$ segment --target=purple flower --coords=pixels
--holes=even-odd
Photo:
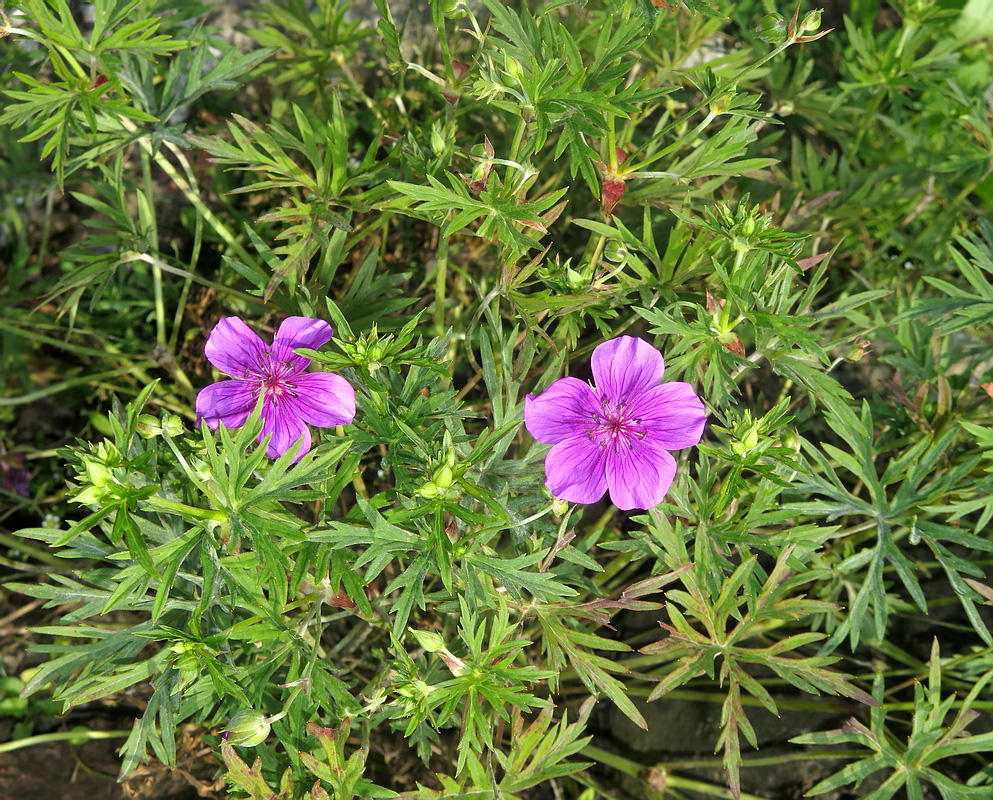
[[[331,339],[333,328],[325,321],[303,317],[289,317],[281,323],[270,348],[239,317],[227,317],[220,320],[211,332],[205,347],[205,353],[210,363],[220,371],[234,378],[208,386],[198,394],[196,402],[197,423],[204,422],[212,429],[217,429],[222,421],[226,428],[240,428],[253,411],[260,395],[263,399],[261,415],[263,425],[258,441],[271,434],[266,453],[272,458],[282,455],[300,440],[301,445],[293,460],[301,458],[311,448],[311,434],[306,424],[329,427],[352,422],[355,414],[354,390],[344,378],[332,373],[304,373],[311,360],[292,351],[298,348],[317,349]]]
[[[545,459],[546,485],[555,497],[577,503],[594,503],[609,489],[611,501],[620,509],[649,509],[662,501],[675,476],[676,462],[668,451],[698,445],[705,425],[705,407],[690,385],[680,382],[660,383],[665,368],[662,354],[644,340],[623,335],[598,346],[593,352],[591,365],[596,387],[569,376],[553,383],[543,395],[526,397],[524,417],[527,429],[540,442],[553,445]]]
[[[7,491],[13,492],[21,497],[29,497],[29,482],[31,474],[26,465],[26,460],[24,454],[18,454],[7,457],[13,464],[0,458],[0,467],[3,477],[2,486]]]

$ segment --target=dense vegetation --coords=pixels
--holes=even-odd
[[[123,778],[146,760],[182,765],[205,790],[219,768],[233,797],[294,799],[736,797],[990,798],[993,788],[991,584],[993,333],[993,12],[989,0],[857,0],[841,9],[776,8],[772,0],[558,0],[546,3],[450,0],[360,9],[335,0],[263,0],[226,19],[194,0],[104,0],[76,9],[63,0],[21,0],[4,6],[0,121],[0,432],[2,608],[29,621],[5,651],[2,708],[20,720],[2,751],[31,744],[36,720],[92,703],[135,710],[121,750]],[[219,757],[197,778],[186,756],[207,744]],[[684,727],[687,701],[706,738]]]

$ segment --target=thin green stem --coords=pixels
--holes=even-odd
[[[644,770],[646,765],[593,746],[586,746],[580,752],[585,756],[636,779],[641,780],[640,775]],[[667,789],[683,789],[722,798],[733,800],[732,792],[728,788],[696,780],[685,778],[671,774],[662,764],[655,768],[661,770],[665,773],[665,781]],[[767,800],[758,796],[743,792],[739,796],[739,800]],[[749,766],[746,762],[741,766]]]
[[[611,173],[616,173],[618,169],[618,164],[615,129],[615,116],[612,114],[607,114],[607,158],[608,168]]]
[[[722,333],[728,332],[731,328],[730,318],[733,305],[731,294],[729,290],[721,312],[721,318],[720,329]],[[745,251],[736,249],[734,263],[731,274],[735,274],[740,268],[746,254]]]
[[[157,220],[155,209],[155,190],[151,167],[151,147],[141,149],[141,159],[143,179],[143,191],[148,215],[139,214],[140,221],[148,226],[148,231],[142,231],[148,238],[152,250],[157,257],[160,253]],[[154,302],[156,325],[156,343],[161,346],[166,346],[167,340],[164,297],[163,292],[162,272],[159,266],[153,262],[152,269]]]
[[[441,232],[436,257],[435,286],[435,298],[434,319],[435,335],[439,337],[445,333],[445,307],[448,271],[449,237]]]
[[[227,519],[227,514],[222,511],[211,509],[204,509],[173,501],[153,495],[143,499],[141,503],[154,509],[166,511],[190,517],[224,523]]]
[[[28,747],[52,742],[67,741],[73,744],[83,744],[88,741],[105,739],[126,738],[131,734],[131,730],[114,730],[106,731],[84,730],[75,730],[36,735],[0,744],[0,754]]]
[[[525,119],[521,117],[516,128],[512,142],[508,160],[516,162],[519,161],[519,154],[523,141],[525,132],[527,127],[527,123]]]
[[[85,384],[94,384],[101,381],[127,374],[135,374],[136,369],[155,366],[150,362],[138,363],[95,375],[85,375],[53,384],[33,392],[17,396],[0,398],[0,407],[7,406],[15,406],[36,401],[42,398]]]
[[[198,193],[184,177],[180,175],[171,162],[160,152],[153,152],[152,146],[147,137],[142,137],[137,140],[143,150],[147,152],[180,190],[187,199],[238,257],[247,264],[261,269],[254,258],[244,250],[227,227],[203,202]],[[137,126],[129,119],[122,117],[118,120],[125,129],[132,133],[137,132]],[[185,167],[185,158],[175,145],[165,141],[165,146],[169,148]]]
[[[0,544],[9,550],[16,550],[41,562],[48,565],[63,568],[67,565],[66,561],[55,556],[49,551],[29,543],[23,538],[2,533],[0,533]]]

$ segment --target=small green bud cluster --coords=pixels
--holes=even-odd
[[[173,664],[180,674],[180,690],[191,684],[200,675],[200,665],[196,654],[197,644],[189,641],[180,641],[170,646],[169,650],[178,655]]]
[[[736,438],[731,444],[731,450],[737,455],[742,458],[749,454],[758,447],[760,439],[760,424],[756,421],[752,421],[750,414],[746,412],[745,416],[736,427],[734,431]]]
[[[705,211],[708,223],[707,228],[729,239],[734,250],[739,253],[746,253],[755,250],[761,250],[779,255],[785,258],[793,258],[798,254],[802,244],[803,236],[788,233],[774,224],[771,215],[763,212],[760,207],[749,205],[749,195],[745,194],[733,207],[721,201]]]
[[[82,457],[82,467],[81,474],[84,480],[73,501],[82,504],[96,503],[104,499],[109,493],[111,485],[121,485],[113,470],[121,465],[121,454],[115,445],[105,440],[95,447],[91,453]]]
[[[365,366],[371,373],[379,369],[386,354],[384,343],[380,341],[377,326],[373,325],[368,334],[352,343],[343,344],[342,349],[354,362],[358,366]]]
[[[441,463],[433,470],[431,479],[425,482],[418,490],[418,494],[425,499],[443,499],[456,500],[461,494],[455,483],[455,469],[457,461],[454,449],[449,446]]]
[[[799,23],[799,3],[790,22],[777,13],[771,13],[764,16],[755,29],[760,39],[773,45],[789,45],[814,41],[830,33],[832,29],[819,33],[822,17],[822,9],[816,9],[810,12]]]
[[[136,431],[144,438],[149,439],[164,435],[170,438],[174,438],[182,435],[184,428],[181,418],[174,414],[163,414],[159,420],[152,415],[144,414],[138,417]]]

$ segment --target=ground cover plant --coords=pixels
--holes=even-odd
[[[159,797],[170,769],[201,795],[264,799],[748,797],[989,798],[993,793],[990,474],[993,470],[993,85],[989,2],[856,2],[823,10],[747,0],[524,2],[437,0],[414,5],[260,0],[227,14],[192,0],[24,0],[3,5],[0,135],[0,300],[3,682],[6,757],[43,741],[120,735],[120,777],[130,796]],[[81,708],[106,715],[120,731],[75,725]]]

